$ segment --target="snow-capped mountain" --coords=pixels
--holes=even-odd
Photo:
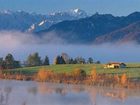
[[[46,19],[36,24],[34,24],[30,27],[28,31],[33,32],[37,32],[48,28],[52,25],[57,23],[60,22],[67,20],[76,20],[82,18],[84,18],[88,16],[86,12],[82,10],[78,9],[71,9],[73,10],[62,12],[57,12],[46,15]]]
[[[14,12],[9,10],[4,10],[6,11],[0,11],[0,30],[11,30],[26,31],[28,29],[29,29],[32,24],[37,23],[47,18],[46,17],[45,15],[41,15],[33,13],[29,13],[22,11],[18,11]]]
[[[27,32],[35,32],[40,31],[49,27],[52,25],[65,20],[72,20],[76,19],[83,18],[87,17],[87,13],[82,10],[78,9],[73,9],[73,10],[62,12],[51,13],[46,15],[38,14],[34,13],[30,13],[23,11],[14,11],[6,10],[0,11],[0,31],[5,30],[16,30],[25,32],[29,31]]]

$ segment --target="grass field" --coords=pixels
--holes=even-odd
[[[92,69],[95,68],[96,68],[97,72],[97,73],[102,74],[102,73],[109,74],[120,74],[125,73],[129,76],[127,77],[134,78],[140,78],[140,63],[129,63],[128,65],[127,63],[127,68],[121,69],[106,69],[102,68],[105,66],[102,64],[77,64],[61,65],[55,65],[45,66],[31,67],[17,68],[19,69],[10,70],[8,71],[16,72],[20,72],[24,74],[32,74],[36,72],[41,68],[45,68],[49,70],[52,70],[57,73],[61,73],[65,72],[69,73],[76,68],[80,68],[86,71],[87,74],[89,74]]]

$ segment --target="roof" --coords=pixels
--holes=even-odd
[[[117,64],[118,65],[122,64],[127,65],[125,63],[119,62],[110,62],[106,64],[108,65],[113,64]]]

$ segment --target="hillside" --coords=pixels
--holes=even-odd
[[[140,21],[137,22],[132,24],[128,26],[118,30],[112,32],[108,34],[106,34],[102,36],[96,38],[95,43],[98,44],[111,42],[115,43],[113,42],[122,43],[127,42],[125,43],[130,42],[136,41],[134,42],[140,43]]]
[[[97,13],[90,17],[85,18],[77,20],[68,21],[64,21],[51,26],[50,28],[36,33],[39,35],[42,34],[42,35],[47,33],[54,32],[56,33],[57,37],[58,37],[64,40],[68,43],[75,43],[86,44],[90,44],[94,43],[97,39],[97,37],[99,41],[100,36],[103,36],[108,34],[114,31],[119,30],[123,30],[123,28],[138,21],[140,21],[140,12],[135,12],[127,16],[120,17],[116,17],[110,14],[99,14]],[[111,36],[110,41],[108,37],[108,41],[110,42],[117,41],[119,40],[115,37]],[[135,42],[135,39],[138,39],[139,36],[137,35],[135,36],[138,38],[134,38],[134,40]],[[129,29],[127,27],[125,31],[128,29],[128,30],[131,30],[130,28],[134,28],[132,27],[129,28]],[[133,35],[135,30],[133,30],[134,31],[130,34]],[[123,37],[127,39],[128,39],[126,34],[126,37]],[[102,38],[102,42],[104,42],[103,40]],[[123,40],[125,40],[124,38]],[[129,35],[128,36],[129,38]]]

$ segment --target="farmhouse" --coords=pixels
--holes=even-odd
[[[104,67],[105,68],[111,68],[109,69],[114,68],[126,68],[126,64],[125,63],[115,62],[109,62],[111,63],[107,63]]]

